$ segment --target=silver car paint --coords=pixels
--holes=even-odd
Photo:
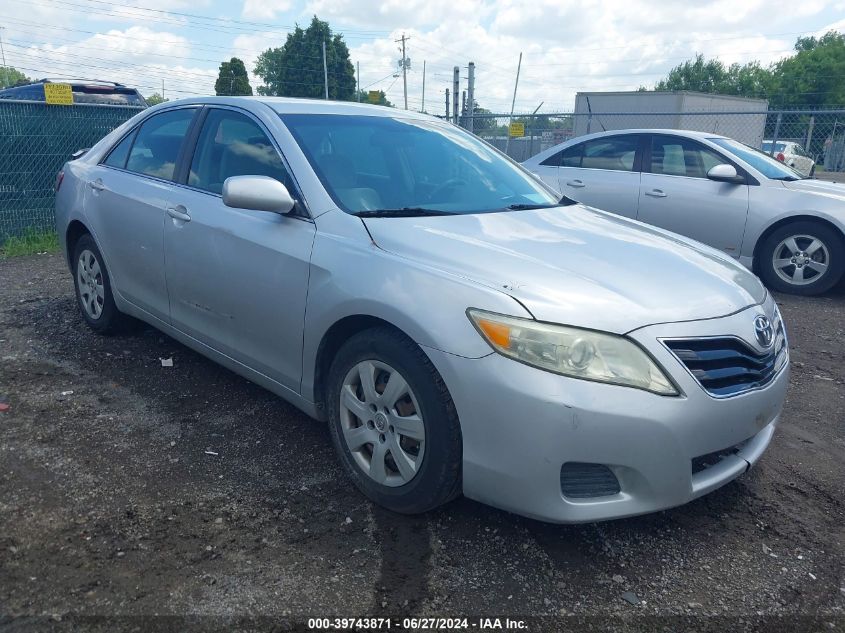
[[[587,521],[639,513],[679,504],[732,480],[757,459],[771,437],[789,377],[785,369],[766,388],[725,400],[710,398],[658,341],[661,336],[736,335],[753,342],[750,322],[760,312],[776,319],[774,304],[752,274],[717,252],[629,220],[578,207],[477,216],[362,220],[337,209],[279,118],[277,111],[352,113],[392,116],[397,112],[386,108],[299,100],[208,98],[189,102],[241,107],[262,123],[278,145],[297,182],[311,219],[220,208],[218,196],[97,165],[107,150],[137,120],[180,103],[152,108],[107,137],[82,158],[67,164],[56,211],[58,231],[64,236],[72,222],[81,222],[93,235],[111,272],[117,308],[146,321],[194,349],[289,400],[310,415],[322,419],[316,373],[320,344],[334,325],[364,315],[391,323],[419,344],[442,374],[457,407],[464,439],[464,491],[469,497],[550,521]],[[464,315],[467,308],[626,332],[655,357],[684,392],[670,399],[630,388],[578,381],[535,369],[494,354]],[[143,272],[130,269],[122,258],[155,242],[123,235],[118,243],[105,238],[100,223],[107,209],[92,207],[90,182],[99,179],[107,189],[120,188],[123,195],[140,196],[153,182],[163,184],[146,200],[161,217],[162,243],[171,251],[187,242],[183,272],[172,273],[168,257],[164,275],[177,274],[180,293],[169,298],[169,314],[157,314],[129,298],[124,290]],[[610,463],[626,488],[618,497],[579,504],[562,498],[559,482],[560,465],[571,457]],[[750,438],[745,461],[727,461],[699,482],[689,475],[690,458]],[[212,218],[193,239],[164,210],[175,204]],[[245,305],[233,308],[231,297],[215,297],[213,286],[195,277],[209,273],[192,256],[228,276],[219,292],[234,293]],[[282,279],[280,269],[294,266],[300,283]],[[286,290],[296,295],[289,304],[273,296]],[[182,316],[171,317],[173,303],[183,302]],[[255,288],[251,288],[255,265],[261,268]],[[245,327],[260,329],[243,337]]]
[[[760,182],[758,186],[734,185],[707,181],[700,178],[644,174],[640,187],[629,189],[629,203],[623,207],[597,194],[589,199],[590,205],[660,226],[701,241],[730,255],[749,268],[753,268],[755,249],[768,229],[783,220],[799,217],[819,218],[829,222],[845,235],[845,185],[812,180],[789,182],[768,179],[746,162],[708,139],[725,138],[717,134],[674,130],[635,129],[605,132],[579,137],[548,149],[525,161],[523,165],[551,186],[576,200],[580,199],[576,190],[567,190],[564,185],[573,169],[541,166],[541,162],[562,149],[590,139],[631,133],[642,134],[658,133],[694,139],[721,155],[727,154]],[[593,169],[579,171],[591,171],[591,179],[599,181],[615,178],[610,171]],[[645,191],[662,188],[668,196],[658,199],[645,196]],[[646,200],[643,214],[631,214],[631,207],[640,208]],[[747,196],[747,211],[743,209],[743,199]]]

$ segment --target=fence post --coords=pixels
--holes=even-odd
[[[776,124],[769,155],[773,157],[775,148],[778,138],[780,128],[782,120],[782,112],[779,112],[776,120]]]
[[[814,129],[815,121],[815,116],[811,115],[809,123],[805,147],[805,150],[809,155],[810,151],[811,143]]]

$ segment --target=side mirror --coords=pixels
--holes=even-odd
[[[719,164],[710,169],[707,174],[708,179],[716,181],[737,184],[741,184],[745,182],[744,178],[738,174],[734,166],[727,164]]]
[[[222,198],[225,205],[234,208],[272,212],[284,215],[294,209],[295,202],[284,184],[268,176],[246,175],[229,177],[224,181],[222,191]]]

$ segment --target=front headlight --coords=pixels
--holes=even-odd
[[[677,389],[645,351],[625,337],[567,326],[547,324],[527,319],[506,316],[469,308],[467,314],[486,341],[500,354],[538,368],[571,377],[643,389],[662,395],[678,395]]]

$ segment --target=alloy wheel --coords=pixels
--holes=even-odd
[[[830,260],[830,256],[828,248],[823,241],[813,236],[801,234],[788,237],[781,241],[774,250],[772,256],[772,262],[775,273],[785,282],[792,285],[805,285],[816,282],[827,273]]]
[[[340,419],[344,440],[355,462],[370,479],[385,486],[396,487],[409,483],[416,475],[421,467],[425,449],[425,427],[416,396],[403,376],[393,367],[377,360],[366,360],[358,363],[348,372],[342,384],[340,396]]]

